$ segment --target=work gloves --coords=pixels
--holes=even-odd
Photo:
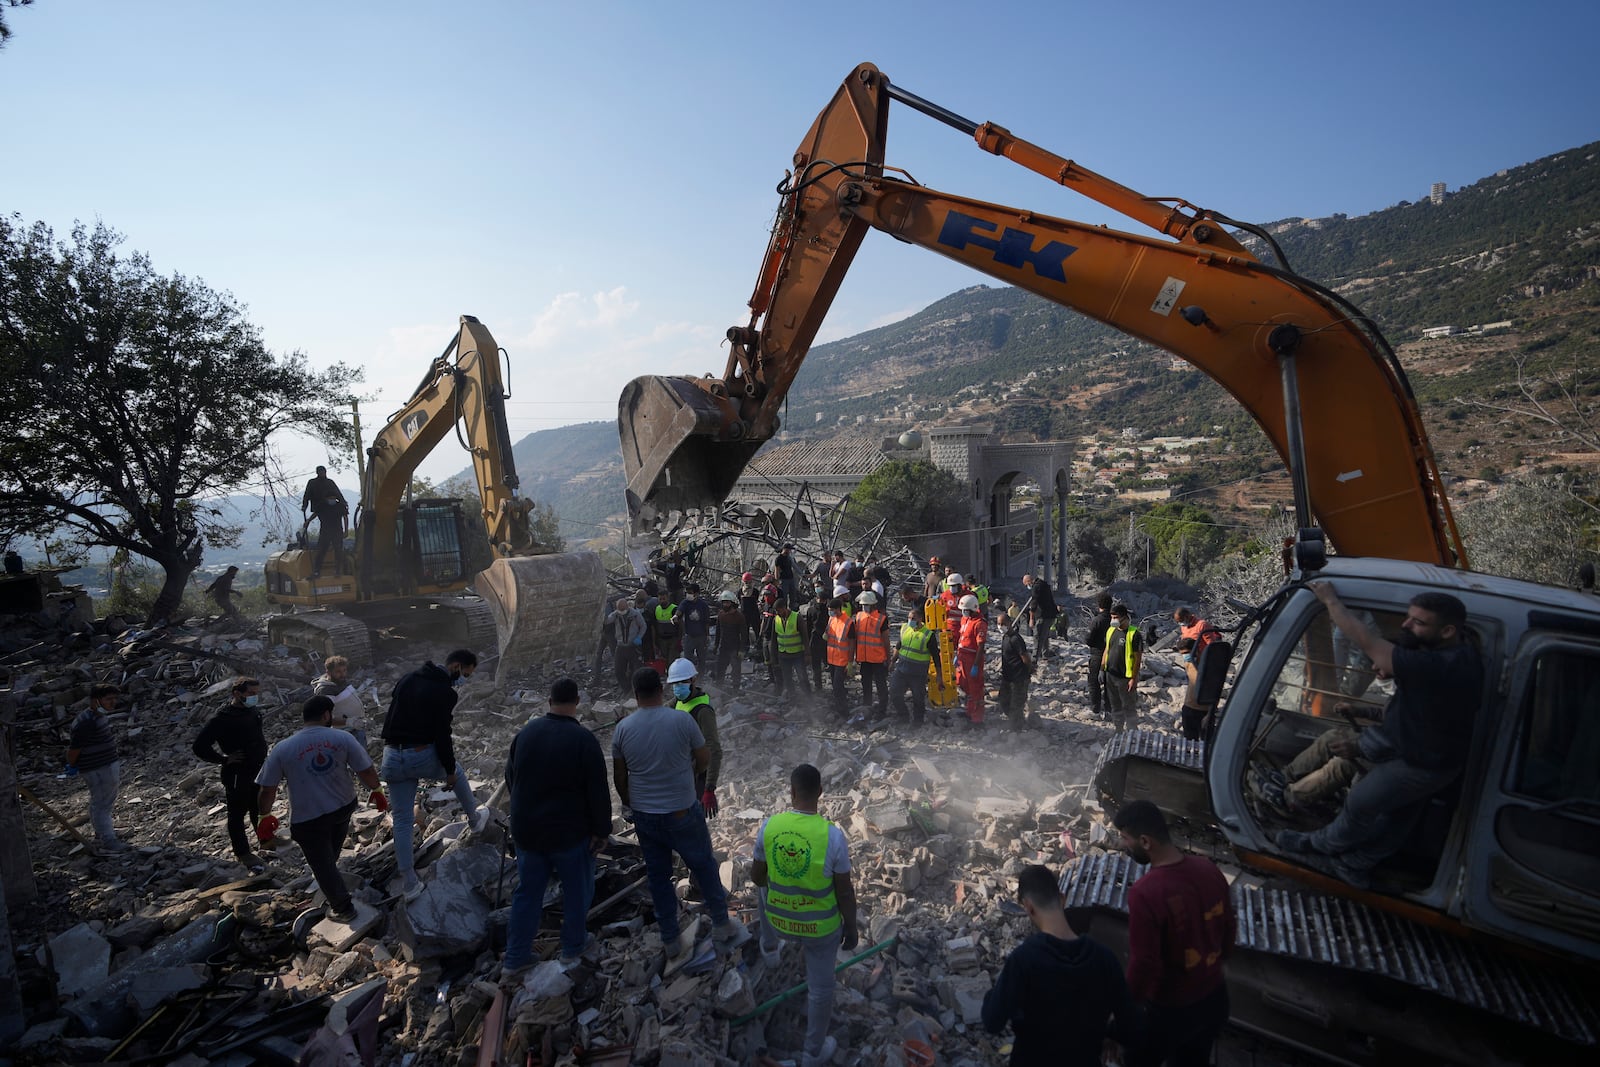
[[[264,844],[273,840],[280,825],[278,818],[272,815],[267,815],[261,819],[257,825],[256,830],[259,841]]]
[[[717,815],[719,808],[718,802],[715,793],[713,789],[707,788],[699,798],[707,818],[713,818]]]
[[[390,805],[387,796],[381,789],[372,791],[369,798],[372,805],[378,812],[388,812]]]
[[[74,764],[66,764],[63,777],[68,779],[76,777],[80,773],[78,767]]]

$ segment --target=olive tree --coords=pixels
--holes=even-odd
[[[313,372],[302,354],[274,355],[233,297],[179,274],[158,275],[144,253],[118,254],[121,237],[102,223],[74,226],[70,238],[58,240],[46,224],[25,225],[16,215],[0,218],[0,376],[0,534],[44,536],[65,533],[86,545],[103,546],[144,557],[161,568],[165,577],[150,618],[164,618],[176,608],[207,547],[236,544],[239,530],[222,522],[208,500],[262,479],[277,463],[271,439],[282,430],[318,437],[339,452],[348,450],[349,428],[334,405],[345,400],[360,373],[342,365]]]

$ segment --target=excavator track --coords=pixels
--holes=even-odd
[[[1235,1023],[1301,1047],[1333,1062],[1381,1063],[1410,1043],[1421,1056],[1479,1064],[1565,1061],[1600,1042],[1600,1007],[1564,972],[1343,899],[1304,889],[1268,888],[1239,877],[1231,892],[1238,919],[1238,939],[1227,969]],[[1126,928],[1128,890],[1146,868],[1123,853],[1097,852],[1069,863],[1059,883],[1069,911],[1093,915],[1096,936],[1104,938],[1101,919]]]
[[[331,611],[313,611],[269,617],[268,634],[272,643],[315,652],[325,658],[334,655],[344,655],[353,665],[364,665],[372,661],[373,647],[369,629],[364,621]]]
[[[1129,801],[1150,799],[1186,828],[1197,846],[1203,844],[1202,838],[1221,837],[1215,830],[1205,778],[1205,745],[1165,731],[1135,729],[1111,736],[1101,751],[1092,780],[1092,796],[1109,812]]]

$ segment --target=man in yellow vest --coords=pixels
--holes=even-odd
[[[849,600],[848,596],[837,596],[833,602],[834,613],[828,620],[826,631],[826,656],[831,680],[834,712],[838,718],[843,719],[847,716],[848,702],[846,691],[849,665],[854,657],[854,649],[851,620],[848,610]]]
[[[773,613],[766,622],[769,645],[774,658],[773,680],[775,693],[782,696],[787,686],[793,688],[793,696],[800,691],[811,693],[811,685],[806,670],[809,632],[806,623],[797,612],[792,611],[786,599],[781,597],[776,600]]]
[[[667,677],[674,706],[678,710],[689,713],[701,730],[709,753],[709,764],[703,771],[697,770],[695,777],[696,792],[708,818],[714,818],[718,811],[718,802],[714,792],[719,779],[723,756],[716,714],[708,696],[697,684],[698,669],[692,660],[682,656],[671,664]]]
[[[877,703],[871,714],[871,722],[883,722],[887,717],[888,699],[887,676],[888,646],[888,621],[884,613],[878,609],[879,598],[875,592],[869,590],[861,593],[858,599],[863,611],[852,620],[851,627],[855,658],[859,665],[864,704],[872,705],[873,689],[877,691]]]
[[[854,949],[858,943],[857,910],[848,846],[842,831],[818,813],[822,787],[820,771],[810,764],[801,764],[790,774],[791,810],[768,817],[755,840],[751,878],[759,888],[762,960],[770,967],[779,963],[784,941],[799,942],[804,954],[807,985],[807,1027],[801,1067],[821,1067],[833,1058],[838,1041],[827,1034],[832,1014],[836,956],[840,948]]]
[[[939,678],[942,692],[943,679],[937,635],[925,627],[923,607],[913,606],[907,622],[901,628],[893,673],[889,684],[890,700],[894,707],[896,720],[902,722],[907,719],[906,693],[910,693],[913,699],[910,724],[917,728],[924,724],[927,688],[931,663],[935,665],[935,677]]]
[[[1112,627],[1107,631],[1106,644],[1101,663],[1104,674],[1109,717],[1114,721],[1115,731],[1121,733],[1134,724],[1137,718],[1137,685],[1143,652],[1143,640],[1136,626],[1130,625],[1130,610],[1125,604],[1118,604],[1111,609]]]

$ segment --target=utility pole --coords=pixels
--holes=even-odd
[[[351,401],[353,424],[355,456],[360,486],[365,485],[364,462],[364,454],[359,413],[359,399],[352,396]]]

